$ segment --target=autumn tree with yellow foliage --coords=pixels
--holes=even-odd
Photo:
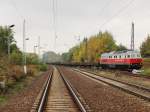
[[[68,53],[68,54],[70,57],[69,61],[76,62],[96,62],[96,61],[101,54],[105,52],[107,52],[114,51],[118,49],[118,46],[117,46],[115,41],[111,33],[110,33],[106,31],[107,32],[100,32],[97,34],[90,37],[88,38],[90,39],[85,38],[79,45],[77,45],[71,49],[70,50]]]

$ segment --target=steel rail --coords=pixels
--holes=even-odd
[[[47,96],[48,94],[50,82],[51,82],[53,74],[53,70],[51,74],[49,74],[48,80],[46,82],[46,86],[45,84],[44,90],[42,94],[42,96],[40,100],[40,102],[37,109],[37,112],[43,112],[43,110]]]
[[[120,81],[113,80],[108,78],[99,76],[94,74],[94,76],[92,76],[85,73],[89,73],[86,71],[84,71],[76,69],[71,69],[73,70],[84,75],[89,77],[90,78],[103,82],[107,84],[118,88],[129,93],[139,97],[146,100],[150,101],[150,97],[139,93],[126,88],[121,87],[116,84],[116,85],[107,81],[106,81],[102,79],[99,78],[109,79],[108,80],[116,81],[118,83],[122,84],[135,88],[141,89],[142,91],[150,92],[146,90],[148,89],[144,89],[144,91],[143,89],[139,87],[133,86],[130,84],[123,83]],[[90,73],[88,74],[92,74],[94,73]],[[94,77],[95,76],[97,77]]]
[[[76,103],[79,107],[81,112],[87,112],[85,108],[78,97],[75,91],[75,90],[69,81],[68,82],[64,75],[60,70],[61,69],[57,68],[63,80],[69,91],[73,97]]]
[[[83,71],[88,73],[93,74],[96,76],[102,77],[108,79],[121,83],[131,86],[133,86],[137,88],[142,89],[146,91],[149,91],[150,93],[150,88],[145,87],[140,85],[133,84],[122,81],[114,79],[108,77],[97,75],[97,73],[92,72],[88,70],[89,71],[81,70],[80,68],[80,71]]]
[[[122,73],[126,73],[124,74],[131,77],[138,77],[148,79],[150,79],[150,76],[139,74],[134,74],[130,71],[118,69],[115,70],[111,71],[113,70],[108,70],[108,72],[114,72],[112,71],[118,72],[118,71]],[[104,71],[104,69],[101,70]],[[130,74],[129,75],[129,73],[130,73]]]

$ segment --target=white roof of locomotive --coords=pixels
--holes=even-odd
[[[137,53],[141,53],[139,51],[133,50],[125,50],[121,51],[113,51],[108,53],[104,53],[100,56],[107,56],[120,54],[126,54]]]

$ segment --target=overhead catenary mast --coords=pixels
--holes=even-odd
[[[134,23],[132,21],[132,23],[131,36],[131,50],[134,50]]]
[[[26,59],[26,41],[25,28],[25,20],[24,18],[23,25],[23,62],[24,74],[27,74]]]
[[[40,35],[38,38],[38,53],[40,59]]]
[[[53,16],[52,14],[53,18],[53,22],[54,34],[54,49],[56,49],[56,40],[58,36],[57,35],[57,23],[56,25],[57,21],[57,16],[56,18],[57,14],[57,0],[52,0],[53,4],[52,2],[52,12]]]

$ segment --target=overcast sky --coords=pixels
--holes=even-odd
[[[23,19],[27,20],[26,21],[26,37],[31,38],[27,43],[27,49],[29,52],[33,52],[33,45],[37,44],[38,36],[42,37],[41,38],[41,47],[46,50],[50,50],[62,53],[66,51],[74,45],[79,42],[77,37],[80,36],[80,40],[83,40],[84,37],[88,37],[91,35],[97,34],[99,31],[103,31],[107,30],[113,34],[115,40],[116,40],[117,44],[121,43],[129,48],[130,48],[131,26],[131,22],[134,21],[135,25],[135,46],[137,50],[141,43],[147,36],[150,31],[150,0],[59,0],[55,0],[56,10],[56,24],[57,34],[58,38],[56,40],[56,44],[54,44],[54,32],[53,21],[52,0],[0,0],[0,25],[8,25],[15,24],[14,30],[15,32],[15,38],[20,49],[22,49],[22,27]]]

